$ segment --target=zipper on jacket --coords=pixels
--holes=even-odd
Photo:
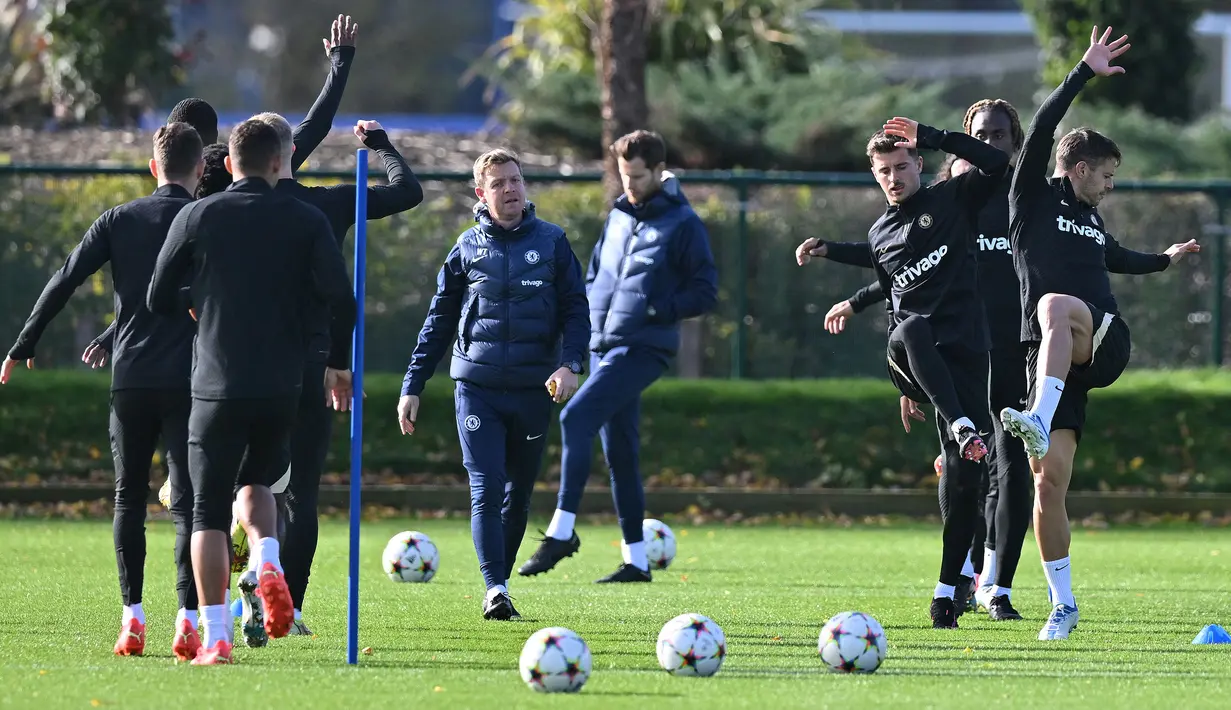
[[[615,284],[612,291],[612,296],[613,300],[618,292],[624,278],[626,270],[637,235],[643,223],[639,221],[635,221],[632,229],[626,242],[623,255],[620,263]],[[607,317],[604,321],[602,335],[609,335],[610,313],[610,306],[609,304]]]

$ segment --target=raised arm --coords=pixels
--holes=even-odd
[[[8,356],[11,360],[27,360],[33,358],[37,344],[47,326],[64,307],[75,290],[87,279],[103,267],[110,258],[110,231],[113,213],[109,210],[98,218],[87,231],[82,240],[67,258],[64,264],[48,281]]]
[[[355,42],[358,26],[349,16],[340,15],[332,23],[330,39],[322,39],[331,65],[321,92],[303,120],[293,131],[294,149],[292,158],[292,172],[298,170],[329,133],[341,101],[355,52]]]
[[[1087,82],[1096,75],[1107,76],[1124,72],[1122,67],[1114,66],[1110,63],[1129,49],[1126,35],[1107,45],[1112,28],[1108,27],[1100,39],[1097,26],[1092,29],[1091,44],[1082,58],[1061,84],[1042,103],[1030,123],[1012,180],[1009,202],[1014,203],[1033,192],[1044,188],[1050,175],[1047,169],[1051,159],[1055,132],[1072,103]]]
[[[1174,261],[1178,261],[1184,254],[1199,252],[1200,247],[1195,240],[1173,245],[1163,253],[1149,253],[1135,251],[1124,247],[1110,234],[1105,234],[1105,264],[1109,272],[1121,274],[1140,275],[1160,272],[1166,270]]]
[[[389,184],[368,186],[368,200],[367,213],[368,219],[379,219],[414,208],[422,202],[424,195],[422,187],[411,169],[391,142],[386,131],[381,128],[379,123],[374,121],[365,121],[356,126],[355,133],[367,148],[376,152],[382,159]]]
[[[977,170],[970,170],[956,178],[938,183],[925,189],[955,189],[961,203],[968,209],[979,211],[997,190],[1001,180],[1007,177],[1010,159],[1008,154],[967,134],[940,130],[905,117],[895,117],[885,124],[883,132],[903,138],[899,146],[931,149],[946,152],[969,162]]]
[[[460,247],[454,246],[438,274],[437,289],[429,307],[429,311],[419,335],[417,344],[412,354],[401,392],[401,396],[417,396],[421,394],[427,381],[431,377],[457,331],[463,301],[467,288],[464,268]]]

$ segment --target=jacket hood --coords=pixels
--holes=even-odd
[[[646,203],[642,205],[633,205],[629,200],[627,194],[622,194],[614,203],[615,208],[634,216],[645,219],[654,217],[671,210],[691,205],[683,192],[680,180],[671,171],[663,171],[661,175],[661,189]]]

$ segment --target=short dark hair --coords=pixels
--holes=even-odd
[[[202,158],[203,145],[199,134],[187,123],[175,122],[158,128],[153,137],[154,158],[163,177],[167,179],[182,179],[188,177],[194,173]]]
[[[882,155],[891,153],[899,149],[898,143],[902,142],[904,139],[898,136],[887,135],[883,130],[875,133],[869,140],[866,147],[866,154],[870,161],[878,154]],[[917,158],[919,154],[917,148],[905,148],[912,159]]]
[[[179,102],[173,109],[167,119],[167,123],[178,122],[188,123],[197,131],[204,145],[218,143],[218,118],[215,109],[207,102],[198,98],[188,98]]]
[[[229,153],[227,144],[215,143],[204,148],[203,157],[205,168],[197,187],[195,198],[200,199],[219,192],[225,191],[232,183],[233,179],[225,166],[225,159]]]
[[[282,141],[276,129],[259,120],[249,119],[239,124],[232,130],[229,141],[229,153],[234,168],[245,174],[266,172],[270,170],[272,162],[282,154]]]
[[[666,162],[666,148],[665,141],[658,133],[646,130],[638,130],[618,138],[611,146],[610,151],[616,157],[629,162],[641,157],[647,167],[651,168]]]
[[[1072,130],[1059,141],[1056,152],[1057,166],[1065,172],[1083,161],[1092,166],[1107,160],[1113,160],[1118,167],[1122,158],[1120,150],[1114,141],[1092,128],[1080,127]]]
[[[1010,103],[1002,99],[983,99],[970,106],[967,111],[963,123],[964,133],[971,134],[974,117],[985,111],[998,111],[1005,115],[1010,124],[1010,128],[1012,143],[1015,150],[1020,150],[1024,144],[1024,133],[1022,129],[1019,116],[1014,106]]]

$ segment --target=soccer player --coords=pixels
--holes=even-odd
[[[328,310],[321,303],[312,307],[315,329],[304,374],[299,410],[292,439],[292,451],[286,495],[283,563],[296,614],[290,635],[313,635],[301,617],[311,567],[317,545],[319,488],[333,426],[333,417],[325,399],[324,380],[328,378],[350,381],[351,331],[338,331],[336,321],[331,325]],[[319,208],[326,216],[339,249],[355,220],[356,185],[350,184],[307,187],[294,179],[295,134],[286,119],[276,113],[262,113],[252,118],[272,127],[281,139],[282,167],[275,190]],[[422,186],[377,121],[360,121],[354,128],[355,137],[382,159],[389,184],[367,187],[367,219],[380,219],[415,208],[423,199]],[[252,645],[251,633],[261,636],[261,623],[244,624],[245,640]],[[252,588],[251,581],[240,578],[240,589]],[[244,595],[246,605],[253,601],[249,593]],[[345,401],[334,405],[346,409]]]
[[[588,309],[581,267],[562,228],[537,217],[534,205],[528,202],[518,156],[510,151],[498,148],[479,157],[472,168],[479,202],[474,206],[476,225],[460,235],[439,273],[437,290],[412,355],[399,400],[398,415],[402,434],[413,434],[419,411],[419,397],[455,335],[450,376],[454,378],[457,426],[472,496],[472,537],[487,590],[482,609],[485,620],[507,620],[519,616],[508,594],[508,583],[526,526],[531,495],[542,460],[553,402],[565,402],[575,391],[588,335]]]
[[[957,599],[960,610],[971,596],[964,591],[973,587],[973,575],[981,572],[980,585],[972,598],[987,609],[992,620],[1016,620],[1022,617],[1011,605],[1011,588],[1030,518],[1031,498],[1031,474],[1023,447],[1009,436],[997,419],[993,417],[994,439],[989,455],[983,523],[977,527],[974,543],[963,569]],[[978,214],[978,289],[987,313],[991,340],[989,398],[993,412],[1026,402],[1026,348],[1020,341],[1021,308],[1018,282],[1008,241],[1008,202],[1009,180],[1001,180],[996,193]],[[1011,155],[1010,164],[1014,165],[1025,138],[1014,106],[999,99],[984,99],[970,106],[964,118],[964,132]],[[826,330],[840,333],[848,317],[884,297],[878,280],[830,309],[825,318]],[[948,161],[938,173],[938,179],[955,177],[974,167],[964,160]],[[950,468],[957,463],[946,459],[942,453],[943,468]],[[808,241],[800,249],[810,249]]]
[[[331,24],[330,39],[321,38],[331,64],[323,88],[302,122],[294,130],[295,149],[291,164],[292,171],[297,171],[328,134],[340,103],[354,58],[358,25],[348,16],[339,15]],[[168,115],[168,122],[184,122],[196,129],[206,146],[204,152],[205,170],[198,184],[195,196],[198,199],[226,189],[233,180],[224,163],[227,152],[227,143],[217,143],[218,132],[218,118],[215,109],[205,100],[198,98],[188,98],[179,102]],[[90,343],[82,357],[82,361],[96,368],[104,365],[113,345],[114,323]]]
[[[563,442],[562,473],[557,508],[540,546],[519,571],[522,576],[546,572],[581,547],[573,526],[591,466],[594,437],[600,433],[622,534],[623,564],[598,583],[651,582],[642,529],[645,509],[644,492],[639,469],[639,409],[641,393],[663,374],[679,346],[679,321],[711,311],[717,300],[716,270],[705,227],[679,188],[679,180],[665,170],[666,146],[659,134],[641,130],[622,136],[609,149],[615,154],[625,190],[608,216],[604,231],[591,256],[586,281],[590,307],[591,375],[560,415]],[[580,362],[569,365],[580,372]]]
[[[853,263],[872,261],[882,290],[889,293],[892,310],[888,348],[889,375],[903,396],[900,401],[903,425],[909,430],[909,419],[921,419],[918,402],[930,402],[937,410],[937,425],[947,457],[955,463],[956,475],[943,476],[940,497],[944,527],[941,571],[930,610],[934,628],[956,628],[958,608],[954,596],[977,524],[979,490],[986,447],[982,437],[992,430],[987,394],[989,337],[983,305],[979,296],[974,231],[978,215],[1007,176],[1010,154],[965,134],[941,131],[904,118],[894,118],[869,140],[867,151],[873,171],[889,203],[886,212],[870,229],[867,245],[804,243],[796,252],[801,266],[817,255],[845,261],[831,247],[845,246]],[[919,145],[957,155],[977,168],[950,180],[921,188],[922,161],[917,151]]]
[[[201,642],[196,630],[198,602],[190,556],[192,490],[187,461],[190,371],[195,328],[186,305],[171,297],[178,306],[165,317],[153,314],[145,307],[145,297],[160,249],[177,214],[190,202],[203,168],[201,137],[186,123],[171,123],[155,132],[150,170],[158,184],[153,194],[110,209],[95,221],[61,268],[48,282],[3,365],[0,382],[7,382],[16,363],[24,359],[31,368],[41,334],[78,287],[110,261],[114,283],[116,350],[112,365],[110,431],[116,483],[113,532],[123,605],[120,636],[113,650],[118,655],[143,655],[146,619],[142,604],[146,550],[145,525],[151,463],[160,438],[167,451],[168,476],[175,483],[169,506],[176,530],[175,552],[179,609],[172,649],[179,660],[194,659]]]
[[[191,279],[191,299],[199,322],[194,348],[188,454],[194,493],[192,556],[202,610],[204,632],[203,647],[193,664],[208,665],[232,662],[232,619],[224,594],[228,586],[230,559],[226,533],[234,491],[238,484],[241,506],[248,510],[247,528],[263,606],[267,634],[276,638],[286,635],[293,622],[293,605],[280,564],[274,499],[267,486],[286,468],[306,357],[305,341],[312,332],[303,304],[325,299],[335,319],[353,328],[356,307],[342,257],[325,217],[319,210],[273,190],[282,168],[282,143],[275,129],[251,119],[236,126],[230,137],[227,163],[236,181],[225,191],[192,203],[178,214],[159,255],[146,300],[151,311],[172,315],[182,308],[177,297],[179,283]]]
[[[1032,406],[1024,412],[1009,406],[999,412],[1005,430],[1023,441],[1035,479],[1034,527],[1053,608],[1038,640],[1066,639],[1080,618],[1071,585],[1070,536],[1065,498],[1084,422],[1089,390],[1113,385],[1128,364],[1131,351],[1130,335],[1111,290],[1108,273],[1142,274],[1161,271],[1199,247],[1194,240],[1174,245],[1161,254],[1146,254],[1123,248],[1108,231],[1097,207],[1111,189],[1122,156],[1114,141],[1090,128],[1077,128],[1065,135],[1056,148],[1056,164],[1062,176],[1049,179],[1047,169],[1054,131],[1083,86],[1095,76],[1113,76],[1125,70],[1111,63],[1130,49],[1125,35],[1109,43],[1110,26],[1099,36],[1097,26],[1092,29],[1090,45],[1081,60],[1039,108],[1029,128],[1009,193],[1010,235],[1017,273],[1020,277],[1023,312],[1021,340],[1029,345],[1028,368]]]

